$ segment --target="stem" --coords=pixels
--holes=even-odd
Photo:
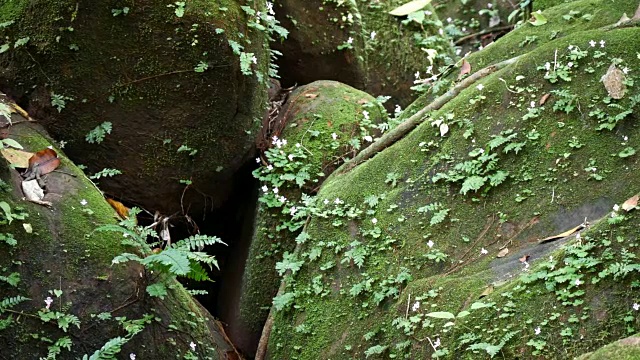
[[[458,95],[463,90],[469,87],[477,81],[503,68],[516,62],[521,57],[518,56],[484,68],[463,80],[446,93],[442,95],[413,115],[405,120],[395,128],[385,134],[379,139],[361,152],[351,160],[347,162],[334,172],[337,174],[343,174],[349,171],[358,165],[371,158],[379,152],[392,145],[401,139],[426,119],[429,112],[438,110]]]

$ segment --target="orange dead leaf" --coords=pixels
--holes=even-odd
[[[44,175],[49,173],[55,170],[60,164],[60,160],[57,156],[57,153],[53,150],[48,148],[37,152],[29,159],[29,169],[32,170],[37,166],[39,170],[40,175]]]
[[[329,119],[329,121],[327,121],[327,125],[328,127],[332,127],[332,123]]]
[[[499,253],[498,253],[496,257],[499,258],[505,257],[509,252],[509,249],[507,248],[502,249]]]
[[[458,80],[462,78],[465,75],[470,73],[471,71],[471,66],[469,62],[465,59],[464,59],[462,64],[460,74],[459,72]]]
[[[310,94],[305,94],[306,99],[307,98],[314,99],[319,95],[317,94],[315,94],[309,93]]]
[[[108,198],[106,198],[106,200],[112,207],[122,219],[125,219],[129,217],[129,209],[120,202],[114,199]]]
[[[29,168],[29,159],[35,154],[28,152],[11,148],[5,148],[0,151],[5,159],[11,164],[15,167],[20,168]]]
[[[640,198],[640,196],[639,195],[635,195],[627,200],[622,204],[622,209],[628,212],[635,208],[637,205]]]
[[[541,97],[539,101],[539,105],[541,106],[545,104],[550,95],[550,93],[547,93],[545,94]]]
[[[520,258],[519,259],[520,262],[524,263],[528,261],[530,257],[530,255],[525,255]]]

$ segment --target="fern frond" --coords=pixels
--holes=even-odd
[[[0,302],[0,313],[2,313],[7,309],[14,307],[22,302],[30,300],[31,299],[21,296],[17,296],[15,297],[11,297],[2,299]]]

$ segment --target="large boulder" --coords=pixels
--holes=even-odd
[[[25,119],[15,114],[12,118],[15,125],[9,128],[8,139],[16,141],[30,152],[51,148],[56,151],[61,163],[57,170],[42,177],[46,181],[47,193],[44,200],[52,203],[50,207],[26,201],[21,186],[22,177],[2,157],[0,204],[0,223],[2,227],[0,238],[0,324],[0,345],[6,358],[21,359],[56,358],[79,359],[103,348],[102,358],[109,358],[108,354],[129,359],[131,354],[150,359],[171,359],[196,356],[200,358],[223,359],[237,358],[235,349],[226,339],[220,324],[174,280],[167,280],[168,292],[161,298],[149,296],[145,288],[159,279],[158,273],[151,272],[139,265],[112,264],[112,259],[124,252],[137,252],[133,248],[123,245],[123,232],[95,232],[100,225],[115,226],[117,214],[83,172],[68,159],[40,126],[24,123]],[[4,96],[0,100],[0,105],[10,104]],[[3,149],[2,155],[12,158],[7,149]]]
[[[266,103],[268,53],[265,33],[255,25],[264,20],[251,13],[261,9],[241,8],[241,1],[226,1],[224,7],[214,2],[165,2],[149,0],[137,1],[127,7],[104,1],[85,1],[19,0],[0,3],[0,31],[8,48],[3,46],[0,57],[0,87],[43,123],[52,136],[66,145],[65,150],[74,161],[87,166],[89,173],[95,173],[105,168],[121,170],[122,175],[100,179],[101,187],[112,196],[167,215],[180,211],[194,215],[223,202],[229,192],[231,175],[253,154],[253,145]]]
[[[254,356],[263,325],[268,315],[271,300],[279,288],[279,276],[274,267],[285,252],[292,252],[296,244],[296,237],[306,218],[301,200],[304,194],[315,194],[326,177],[347,158],[352,157],[378,133],[387,119],[385,110],[372,96],[344,84],[332,81],[318,81],[298,88],[290,94],[276,121],[281,124],[275,138],[270,138],[273,147],[262,156],[264,163],[255,173],[261,181],[260,198],[254,230],[243,254],[236,254],[236,262],[246,263],[245,267],[239,266],[234,276],[223,279],[219,308],[221,320],[228,323],[227,333],[237,347],[249,356]],[[281,180],[279,178],[293,173],[310,175],[303,182],[297,183],[295,179]],[[281,150],[286,155],[295,154],[289,165],[278,159]],[[284,203],[277,199],[282,196],[286,198]],[[300,208],[299,212],[290,210],[294,207]]]
[[[456,95],[455,90],[439,110],[428,113],[415,130],[347,173],[336,172],[321,187],[300,248],[279,264],[288,273],[285,290],[274,301],[278,309],[269,343],[269,357],[306,359],[405,358],[473,359],[500,356],[506,358],[566,358],[578,356],[636,332],[639,325],[637,314],[638,228],[640,217],[635,209],[640,183],[635,173],[640,135],[637,113],[640,106],[637,65],[640,30],[631,23],[614,26],[623,13],[632,14],[638,6],[627,1],[584,0],[543,11],[549,25],[536,28],[539,45],[521,48],[515,41],[534,28],[529,23],[468,59],[474,72],[483,67],[523,54],[509,66],[479,79]],[[585,13],[588,4],[598,26],[569,32],[561,29],[576,24],[563,18],[573,8]]]
[[[317,80],[337,80],[365,91],[375,96],[386,95],[393,97],[389,104],[392,108],[396,103],[406,107],[414,97],[412,90],[415,71],[424,72],[431,64],[436,74],[440,66],[452,63],[455,57],[452,45],[443,30],[445,25],[438,18],[433,7],[427,6],[421,12],[429,14],[420,19],[421,23],[414,21],[403,22],[407,18],[390,15],[389,11],[403,4],[405,0],[394,0],[374,2],[338,1],[340,2],[315,0],[301,2],[296,0],[280,0],[275,3],[276,16],[290,32],[289,38],[280,45],[274,45],[284,54],[279,62],[284,85],[304,84]],[[435,51],[431,55],[420,49]]]

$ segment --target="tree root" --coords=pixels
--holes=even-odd
[[[473,84],[480,79],[485,77],[503,68],[516,62],[521,57],[518,56],[484,68],[478,71],[460,82],[447,92],[436,99],[428,105],[404,121],[395,128],[385,134],[379,139],[343,165],[334,172],[337,174],[343,174],[351,170],[358,165],[371,158],[379,152],[392,145],[406,135],[425,120],[428,112],[437,110],[456,97],[460,92]]]

